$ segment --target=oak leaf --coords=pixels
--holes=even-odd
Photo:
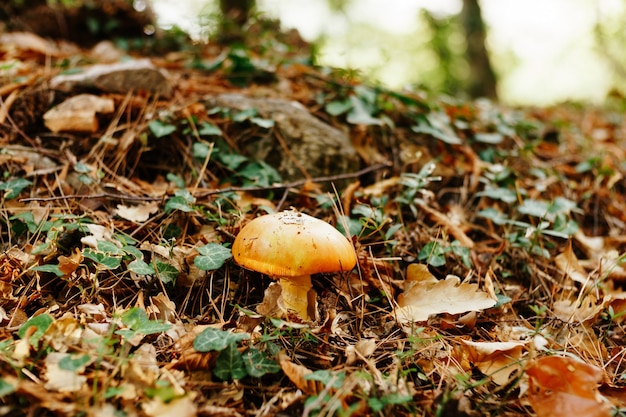
[[[445,280],[437,280],[428,270],[426,265],[413,264],[408,267],[404,293],[398,296],[398,306],[395,311],[398,322],[404,324],[429,320],[429,316],[442,313],[457,314],[483,310],[494,306],[497,302],[489,294],[480,290],[477,284],[461,283],[459,277],[449,275]]]
[[[532,362],[526,371],[529,377],[529,386],[528,399],[538,417],[548,416],[553,417],[607,417],[611,415],[609,404],[601,400],[598,391],[598,384],[602,378],[602,372],[600,368],[569,357],[552,356],[538,359]]]

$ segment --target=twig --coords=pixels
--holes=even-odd
[[[284,184],[278,184],[262,187],[247,186],[245,187],[229,187],[202,192],[195,195],[195,197],[200,198],[224,193],[241,191],[246,192],[262,191],[286,189],[298,187],[310,182],[318,183],[319,182],[329,182],[359,177],[364,174],[384,168],[392,167],[390,164],[379,164],[370,166],[355,172],[320,177],[300,180]],[[118,194],[105,192],[88,195],[73,194],[60,196],[46,197],[36,197],[20,199],[20,202],[43,202],[74,199],[95,199],[102,198],[141,201],[158,201],[163,199],[163,197],[154,197]]]

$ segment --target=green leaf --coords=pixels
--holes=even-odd
[[[128,269],[135,273],[139,275],[154,275],[155,271],[153,267],[144,261],[140,259],[136,259],[128,264]]]
[[[123,323],[133,331],[145,335],[160,333],[168,330],[172,327],[170,324],[155,320],[150,320],[144,310],[138,307],[135,307],[123,313],[121,319]],[[120,334],[121,330],[115,333]]]
[[[38,230],[38,225],[35,221],[34,216],[32,212],[23,212],[9,217],[9,220],[19,220],[24,223],[27,227],[30,233],[34,233]]]
[[[16,387],[9,383],[4,380],[4,379],[0,378],[0,398],[11,394],[16,391]]]
[[[130,255],[137,259],[143,259],[143,253],[137,248],[133,246],[129,245],[124,245],[122,248],[123,253]]]
[[[97,243],[97,247],[99,251],[104,252],[110,255],[115,256],[120,256],[124,255],[124,251],[115,244],[115,243],[107,241],[98,241]]]
[[[208,144],[200,142],[195,142],[192,146],[192,154],[194,158],[202,160],[206,159],[210,152],[215,152]]]
[[[431,266],[435,267],[439,267],[445,265],[446,261],[444,248],[436,242],[433,241],[426,244],[422,249],[418,255],[418,259],[421,261],[427,261]]]
[[[256,108],[248,108],[238,112],[234,115],[233,114],[232,120],[235,122],[242,122],[247,120],[257,115],[257,113],[258,113]]]
[[[517,193],[514,189],[504,188],[503,187],[497,188],[491,187],[487,187],[486,189],[476,194],[478,196],[485,196],[495,200],[499,200],[510,204],[515,203],[518,199]]]
[[[229,345],[233,344],[233,345],[242,340],[249,339],[250,335],[247,333],[234,333],[213,328],[208,328],[195,337],[193,345],[195,350],[199,352],[220,351],[224,349]]]
[[[325,109],[328,114],[332,116],[337,116],[342,114],[348,111],[352,108],[352,103],[350,99],[348,99],[341,101],[333,101],[325,105]]]
[[[317,370],[304,376],[304,380],[309,380],[318,381],[327,386],[337,389],[341,388],[345,379],[346,375],[345,371],[335,372],[337,371],[323,370]]]
[[[242,169],[238,171],[241,176],[251,181],[255,185],[263,187],[272,185],[281,181],[281,177],[277,170],[263,161],[256,161],[248,164]]]
[[[230,259],[232,256],[231,250],[217,243],[210,243],[196,249],[201,255],[194,257],[194,263],[199,269],[207,271],[212,270],[216,270],[222,267],[226,260]]]
[[[275,121],[272,119],[266,119],[258,117],[251,117],[250,120],[252,123],[260,127],[268,129],[273,127],[275,125]]]
[[[159,279],[165,284],[175,284],[177,278],[180,273],[177,268],[172,265],[157,260],[155,263],[157,268]]]
[[[255,348],[249,348],[242,356],[247,374],[252,377],[259,378],[267,374],[276,373],[281,370],[280,365],[275,361],[270,358],[263,352]]]
[[[502,225],[511,221],[507,218],[505,214],[494,208],[488,208],[482,210],[478,212],[478,216],[486,218],[492,221],[498,225]]]
[[[184,179],[179,175],[173,173],[169,173],[166,175],[166,179],[171,182],[174,183],[175,186],[179,188],[184,188],[186,184],[185,183]]]
[[[154,387],[147,387],[145,390],[146,395],[150,398],[158,398],[164,403],[168,403],[181,395],[168,381],[161,380],[157,380]]]
[[[199,127],[198,131],[199,135],[204,136],[222,136],[222,131],[216,126],[210,123],[206,122],[202,122]]]
[[[166,205],[165,203],[164,209],[165,213],[169,213],[175,210],[179,210],[183,212],[193,212],[194,210],[190,205],[188,201],[183,197],[179,196],[175,196],[167,200]]]
[[[84,257],[93,261],[99,264],[107,269],[114,269],[118,268],[121,264],[121,257],[115,257],[108,254],[96,251],[90,248],[85,248],[82,252]]]
[[[35,332],[31,334],[29,341],[31,345],[35,346],[41,338],[45,333],[53,321],[52,317],[47,314],[41,314],[30,319],[19,328],[18,335],[21,339],[25,336],[29,328],[34,327],[36,328]]]
[[[234,170],[238,169],[241,164],[248,161],[247,157],[238,154],[232,153],[219,153],[216,157],[216,159],[227,167]]]
[[[231,379],[236,380],[246,377],[247,373],[241,353],[238,350],[235,344],[231,344],[221,351],[216,361],[216,364],[213,372],[216,377],[224,381],[231,380]]]
[[[42,272],[52,273],[59,277],[66,275],[60,270],[58,265],[48,264],[44,264],[46,265],[39,265],[32,268],[30,270]]]
[[[148,128],[155,137],[160,138],[171,134],[176,131],[176,126],[172,125],[174,124],[165,123],[159,120],[153,120],[148,124]]]
[[[490,144],[497,144],[501,143],[503,139],[503,135],[499,133],[478,133],[474,134],[474,139],[479,142]]]
[[[91,361],[91,357],[87,354],[79,355],[72,355],[68,354],[68,355],[61,358],[58,364],[60,369],[77,372],[84,370],[85,366]]]
[[[352,108],[348,114],[347,118],[347,122],[352,124],[367,125],[381,125],[384,123],[379,119],[372,116],[373,109],[368,108],[369,106],[363,101],[359,98],[355,96],[350,97]]]
[[[5,191],[4,196],[5,200],[10,200],[18,197],[22,190],[32,184],[32,182],[28,180],[22,178],[19,178],[3,182],[0,181],[0,190]]]

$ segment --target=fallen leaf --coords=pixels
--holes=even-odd
[[[139,223],[147,221],[150,217],[150,215],[154,214],[158,210],[159,206],[158,202],[151,202],[147,203],[133,206],[127,206],[121,204],[117,205],[117,209],[115,210],[115,214],[124,219],[130,221]]]
[[[504,385],[509,381],[511,374],[521,367],[519,361],[521,357],[523,348],[525,344],[522,342],[511,341],[507,342],[475,342],[467,340],[461,340],[467,347],[468,360],[482,372],[485,376],[490,376],[495,383],[499,385]]]
[[[95,113],[101,113],[105,114],[114,112],[114,103],[112,99],[108,98],[103,98],[88,94],[81,94],[70,98],[45,113],[43,117],[45,126],[53,132],[69,131],[80,132],[96,132],[98,129],[98,120]]]
[[[305,379],[305,376],[312,373],[312,371],[304,366],[292,362],[285,352],[280,352],[278,356],[278,361],[280,366],[284,373],[294,385],[308,395],[315,395],[321,391],[320,383],[318,381]]]
[[[177,398],[168,402],[164,402],[158,397],[156,397],[151,400],[145,402],[142,407],[146,415],[153,417],[192,417],[197,415],[197,407],[194,402],[195,394],[192,392],[187,395]]]
[[[538,417],[607,417],[611,415],[611,408],[609,404],[602,401],[598,391],[598,385],[602,378],[602,371],[597,367],[569,357],[552,356],[541,358],[533,361],[526,371],[529,377],[529,384],[528,399]]]
[[[579,262],[572,249],[571,241],[565,250],[555,257],[555,263],[558,269],[562,271],[567,276],[574,281],[587,286],[590,282],[590,278],[588,274]]]
[[[77,370],[71,370],[63,369],[60,365],[61,361],[68,359],[70,355],[66,353],[52,352],[48,354],[45,360],[46,368],[45,376],[47,381],[44,387],[49,390],[63,392],[75,392],[80,390],[85,384],[87,380],[86,376],[79,374],[84,371],[84,366]]]
[[[404,292],[398,296],[398,305],[395,309],[397,320],[402,324],[429,320],[429,316],[442,313],[457,314],[482,310],[492,307],[496,304],[496,300],[490,297],[488,293],[478,290],[478,284],[460,283],[460,278],[450,275],[444,280],[438,280],[430,273],[425,265],[417,264],[411,264],[408,269]]]

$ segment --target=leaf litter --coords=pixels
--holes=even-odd
[[[72,60],[73,70],[99,78],[95,86],[86,87],[86,78],[62,74],[62,60],[70,54],[98,60],[94,54],[28,35],[2,35],[0,134],[0,409],[4,415],[275,415],[616,415],[626,410],[624,350],[626,216],[624,178],[626,140],[620,98],[601,109],[564,104],[548,108],[509,108],[481,100],[473,102],[427,96],[419,92],[395,92],[361,82],[349,72],[303,65],[289,43],[269,36],[246,48],[218,54],[210,45],[185,53],[156,56],[133,64],[99,66],[95,72]],[[230,245],[241,228],[256,216],[290,207],[324,219],[350,235],[358,254],[358,268],[349,273],[315,276],[319,321],[305,324],[296,317],[277,317],[280,287],[263,275],[240,268],[231,261]],[[304,113],[316,117],[305,136],[347,133],[359,166],[331,160],[313,177],[306,162],[293,155],[287,138],[296,135]],[[128,89],[145,72],[159,81],[158,95],[146,88]],[[261,108],[270,98],[298,102],[298,119],[289,120],[284,101]],[[280,166],[273,152],[262,153],[272,139],[291,165]],[[235,108],[212,104],[212,99],[226,92]],[[89,93],[84,110],[62,105]],[[49,89],[52,78],[78,83]],[[43,58],[52,59],[54,71],[45,71]],[[123,84],[110,86],[122,70]],[[353,168],[336,172],[333,165]]]

